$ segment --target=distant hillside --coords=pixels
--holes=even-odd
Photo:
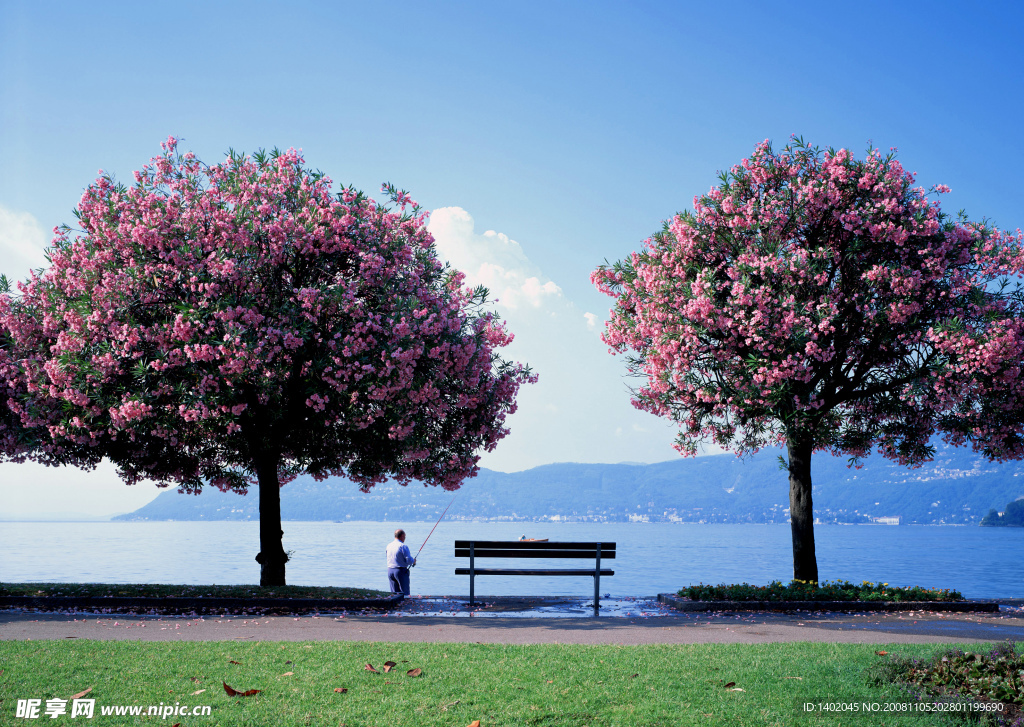
[[[779,468],[778,451],[766,451],[744,461],[728,454],[650,464],[552,464],[513,474],[484,470],[463,485],[448,517],[456,519],[732,522],[788,522],[788,479]],[[992,508],[1000,508],[1024,494],[1024,463],[991,464],[967,449],[941,448],[933,462],[913,470],[873,455],[860,470],[848,469],[844,460],[816,454],[813,465],[815,515],[823,522],[867,522],[876,517],[900,517],[903,523],[977,523]],[[282,515],[285,520],[328,520],[429,521],[437,518],[454,494],[416,484],[403,489],[390,481],[363,495],[353,483],[337,477],[320,483],[302,476],[282,489]],[[254,490],[247,497],[208,489],[198,496],[168,491],[134,513],[118,516],[116,520],[258,520],[258,499]]]
[[[1024,496],[1014,501],[1007,504],[1003,512],[998,512],[994,508],[981,520],[980,525],[988,527],[1024,527]]]

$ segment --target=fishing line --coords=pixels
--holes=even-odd
[[[427,537],[424,541],[413,560],[418,559],[419,555],[422,551],[427,542],[433,533],[437,526],[441,521],[448,510],[454,502],[457,496],[457,494],[442,513],[438,520],[433,527]]]

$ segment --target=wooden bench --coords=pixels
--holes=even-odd
[[[455,557],[469,557],[469,568],[456,568],[455,575],[470,575],[470,606],[474,606],[475,588],[475,577],[481,575],[566,576],[590,576],[594,578],[594,609],[596,614],[599,608],[600,576],[613,576],[615,571],[601,568],[602,559],[615,559],[616,546],[615,542],[571,542],[455,540]],[[594,559],[594,567],[559,569],[517,568],[481,568],[476,565],[476,558],[533,558],[556,559]]]

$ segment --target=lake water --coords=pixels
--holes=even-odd
[[[698,583],[789,581],[793,572],[789,525],[731,525],[651,523],[512,523],[445,521],[437,527],[412,574],[412,593],[427,595],[468,595],[468,576],[454,576],[455,567],[468,565],[468,558],[457,563],[452,550],[454,539],[516,540],[521,536],[567,541],[616,541],[617,559],[603,563],[617,574],[601,580],[601,591],[616,596],[650,596]],[[131,522],[42,523],[0,522],[0,581],[220,584],[259,583],[257,522]],[[819,570],[822,580],[881,581],[894,585],[955,588],[969,598],[1024,597],[1024,529],[939,526],[830,525],[815,528]],[[434,523],[324,522],[286,522],[284,544],[293,557],[286,570],[289,584],[353,586],[386,590],[384,549],[398,525],[405,528],[414,555]],[[594,591],[589,577],[485,577],[477,578],[478,595],[588,595]],[[533,567],[565,567],[565,563],[532,561]],[[506,566],[513,562],[492,559],[481,565]]]

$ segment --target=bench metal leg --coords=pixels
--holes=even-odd
[[[594,579],[594,609],[595,617],[599,612],[600,577],[601,561],[601,543],[598,541],[596,548],[596,563]]]
[[[475,556],[475,549],[474,544],[471,540],[470,545],[470,563],[469,567],[470,573],[469,572],[470,582],[470,590],[469,605],[471,609],[474,605],[474,600],[475,570],[474,566]]]

